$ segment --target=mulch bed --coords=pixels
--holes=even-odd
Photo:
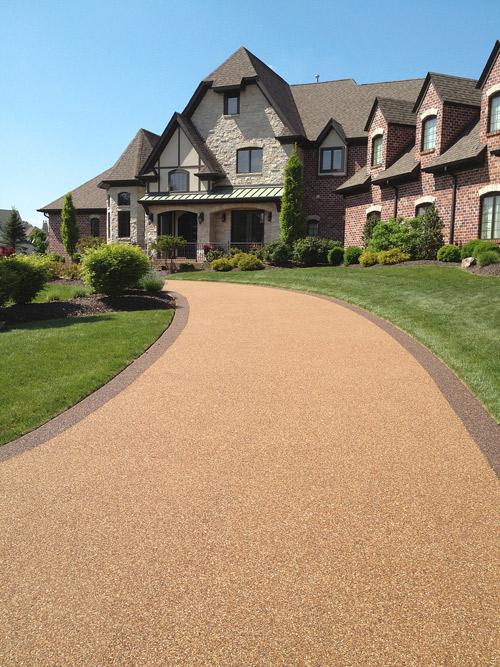
[[[175,307],[175,301],[168,292],[147,293],[142,290],[127,290],[124,294],[118,297],[108,297],[101,295],[92,295],[73,299],[66,301],[55,301],[47,303],[35,303],[23,305],[16,305],[5,308],[0,308],[0,321],[9,324],[43,320],[92,316],[111,312],[149,310],[154,309],[166,309]]]

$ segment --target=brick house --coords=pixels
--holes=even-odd
[[[174,113],[161,136],[143,129],[137,133],[113,167],[72,191],[82,236],[97,235],[112,241],[136,243],[148,250],[158,234],[176,233],[188,240],[186,256],[197,259],[206,244],[248,245],[268,242],[279,236],[279,213],[285,164],[295,144],[305,165],[305,210],[308,234],[339,239],[347,245],[360,244],[367,215],[385,218],[400,214],[409,218],[433,202],[444,222],[446,238],[460,243],[476,237],[500,238],[500,76],[499,45],[497,41],[479,80],[429,73],[425,78],[360,85],[351,79],[319,83],[290,85],[244,47],[239,49],[200,83],[182,113]],[[49,219],[50,248],[60,253],[60,219],[63,197],[41,209]]]

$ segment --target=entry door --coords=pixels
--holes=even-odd
[[[259,210],[236,210],[232,211],[231,224],[231,245],[258,243],[262,243],[264,238],[264,212]]]
[[[177,222],[177,233],[187,241],[187,246],[183,249],[178,254],[190,259],[196,259],[197,226],[197,216],[195,213],[188,212],[179,214]]]

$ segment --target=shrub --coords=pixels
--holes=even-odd
[[[437,253],[437,260],[445,262],[459,262],[461,257],[460,249],[458,246],[451,244],[442,245],[439,249]]]
[[[74,290],[72,298],[81,298],[89,296],[91,294],[91,290],[90,289],[82,288],[78,288]]]
[[[344,255],[344,249],[339,246],[334,246],[328,250],[327,257],[328,263],[331,265],[336,266],[340,265],[343,261]]]
[[[43,230],[37,227],[34,227],[29,235],[29,239],[31,242],[37,254],[46,254],[48,247],[48,242],[47,233]]]
[[[500,263],[500,253],[493,250],[483,250],[477,253],[477,262],[480,267],[489,266],[487,265],[493,264]]]
[[[359,259],[362,253],[363,253],[363,249],[356,246],[353,246],[345,248],[344,253],[344,265],[347,266],[359,263]]]
[[[85,282],[97,292],[112,296],[119,294],[126,288],[135,287],[140,279],[149,271],[149,264],[147,256],[139,247],[118,243],[110,243],[85,253],[82,263],[82,274]]]
[[[387,250],[396,247],[403,247],[406,243],[408,235],[408,230],[403,224],[402,218],[397,220],[393,218],[385,222],[379,222],[374,226],[371,238],[368,245],[368,250],[375,252]]]
[[[205,251],[205,257],[206,261],[210,263],[210,264],[215,260],[226,257],[225,256],[225,251],[221,248],[209,248],[209,249]]]
[[[461,259],[464,259],[468,257],[474,256],[474,253],[475,247],[480,241],[476,239],[477,240],[472,240],[467,242],[462,246],[461,251]]]
[[[400,263],[406,261],[410,259],[410,255],[404,252],[398,248],[393,248],[386,251],[382,251],[378,253],[378,264],[395,264]]]
[[[359,263],[364,267],[372,266],[378,263],[378,253],[370,250],[366,250],[359,256]]]
[[[492,241],[483,240],[479,240],[476,244],[473,252],[473,256],[477,258],[480,253],[487,251],[495,252],[500,254],[500,245],[499,245]]]
[[[64,247],[70,258],[75,252],[77,243],[79,239],[79,228],[76,219],[76,211],[73,202],[71,193],[68,193],[65,197],[61,213],[61,225],[60,229],[61,237]]]
[[[76,244],[76,251],[80,256],[84,254],[89,250],[94,249],[99,247],[105,243],[105,239],[99,237],[95,237],[91,236],[89,237],[82,237]]]
[[[428,207],[423,216],[418,216],[405,221],[403,224],[408,228],[408,234],[405,244],[398,247],[409,254],[412,259],[435,259],[438,249],[442,246],[444,241],[442,233],[443,223],[436,211],[434,205]]]
[[[42,267],[15,256],[0,260],[0,306],[11,300],[16,304],[26,304],[31,302],[34,298],[43,288],[47,281],[47,276],[46,272]]]
[[[80,265],[76,264],[69,264],[67,265],[62,265],[60,269],[59,276],[60,278],[68,280],[79,280],[82,276],[82,270]]]
[[[29,256],[18,256],[18,260],[27,264],[40,268],[44,272],[47,281],[53,280],[60,277],[60,272],[64,264],[53,260],[50,255],[37,255],[36,254]]]
[[[305,230],[305,217],[303,211],[304,181],[304,169],[295,146],[285,166],[284,177],[284,185],[279,218],[280,224],[280,232],[281,240],[290,245],[304,236]]]
[[[141,277],[138,282],[138,287],[143,289],[148,292],[160,292],[162,289],[165,281],[154,273],[150,272]]]
[[[225,257],[221,257],[214,260],[210,263],[212,269],[216,271],[232,271],[233,267],[232,263]]]
[[[229,260],[233,268],[237,267],[241,259],[253,255],[249,255],[249,253],[246,253],[242,251],[238,251],[240,252],[233,254],[231,258]]]
[[[276,240],[265,245],[262,251],[263,259],[273,265],[279,266],[283,266],[289,263],[291,254],[289,246],[283,240]]]
[[[264,269],[264,265],[262,261],[255,256],[250,254],[248,254],[241,258],[238,264],[239,271],[251,271]]]
[[[190,272],[195,271],[195,267],[193,263],[185,262],[181,262],[178,266],[178,271],[181,272]]]
[[[380,221],[380,214],[373,212],[367,215],[367,219],[364,225],[362,237],[364,247],[367,247],[372,236],[374,228]]]
[[[323,264],[327,262],[327,255],[329,250],[340,243],[314,237],[306,237],[297,240],[293,245],[292,256],[294,263],[304,266],[315,266],[319,264]]]

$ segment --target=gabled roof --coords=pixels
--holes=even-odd
[[[352,191],[360,191],[367,188],[370,181],[370,177],[366,166],[363,166],[352,176],[336,189],[335,191],[343,194],[347,194]]]
[[[297,84],[290,86],[294,99],[301,117],[306,138],[311,141],[315,141],[324,128],[328,120],[332,118],[342,126],[347,139],[366,138],[365,124],[376,96],[398,100],[406,100],[411,102],[415,100],[422,85],[423,79],[415,79],[359,85],[352,79],[346,79],[321,83]]]
[[[141,128],[136,134],[111,169],[108,170],[106,178],[102,180],[102,186],[105,187],[113,183],[132,183],[137,181],[137,176],[147,158],[158,141],[159,135]]]
[[[98,187],[99,183],[103,181],[107,176],[110,170],[106,170],[78,187],[71,191],[73,198],[73,203],[76,209],[85,210],[106,210],[107,204],[107,196],[106,191]],[[39,209],[40,212],[53,212],[61,210],[63,206],[65,194],[54,201]]]
[[[413,144],[404,154],[389,167],[383,171],[378,173],[371,181],[376,184],[387,181],[395,181],[410,178],[417,173],[421,163],[415,159],[415,147]]]
[[[429,165],[425,167],[424,171],[435,172],[442,171],[446,167],[452,167],[467,164],[471,162],[480,161],[485,150],[485,145],[480,142],[480,121],[476,121],[448,150],[435,158]]]
[[[401,100],[377,96],[374,102],[366,123],[364,130],[368,131],[377,108],[379,108],[388,124],[393,124],[409,126],[416,126],[416,115],[413,111],[414,102],[411,100]]]
[[[162,151],[172,136],[177,127],[181,128],[200,157],[204,165],[202,172],[209,173],[220,177],[224,176],[224,171],[212,152],[208,147],[189,118],[179,113],[175,112],[147,158],[144,162],[141,170],[137,173],[144,175],[153,168]]]
[[[256,82],[277,113],[285,126],[282,136],[291,135],[301,135],[303,131],[301,120],[293,97],[287,82],[245,47],[241,47],[204,79],[202,83],[211,85],[214,90],[219,91],[238,88],[250,82]]]
[[[494,45],[487,62],[477,82],[476,86],[478,89],[482,89],[486,80],[487,79],[494,64],[500,52],[500,40],[497,40]]]
[[[437,73],[429,72],[426,77],[416,101],[413,110],[417,111],[424,97],[431,82],[440,98],[443,103],[459,104],[467,106],[480,107],[481,103],[481,94],[476,88],[477,81],[474,79],[460,77]]]

